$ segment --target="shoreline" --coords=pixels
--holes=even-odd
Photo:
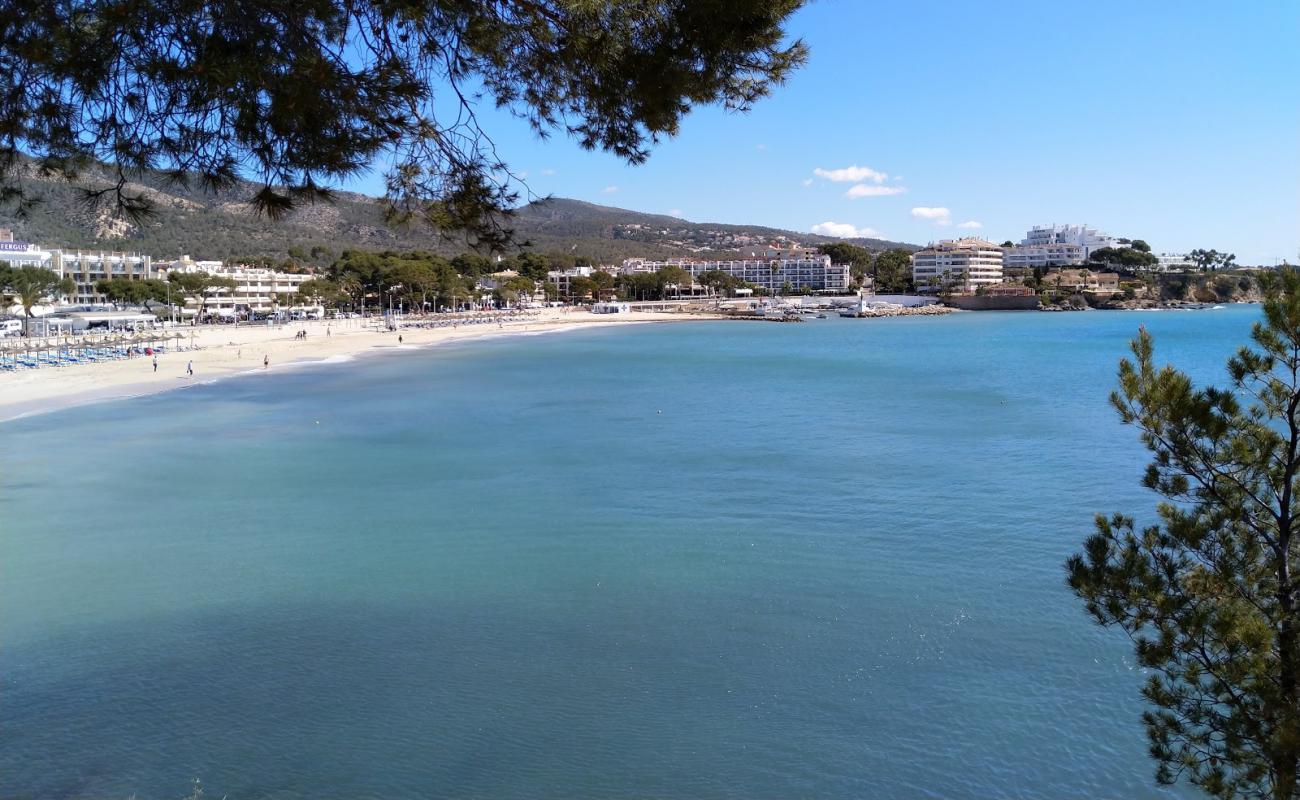
[[[90,404],[183,390],[235,377],[350,362],[365,354],[397,353],[453,343],[626,325],[713,320],[715,316],[666,312],[641,312],[618,318],[601,317],[578,311],[547,309],[534,316],[506,322],[499,327],[489,324],[470,324],[449,328],[403,328],[393,331],[362,326],[371,319],[304,321],[273,327],[208,326],[191,330],[196,350],[167,352],[159,356],[156,374],[148,356],[101,363],[49,367],[0,376],[0,424]],[[186,365],[193,360],[194,377],[186,375]],[[295,338],[302,329],[308,331],[305,339]],[[263,357],[269,359],[270,367],[263,367]]]

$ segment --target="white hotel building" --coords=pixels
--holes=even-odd
[[[75,293],[67,299],[72,304],[88,305],[102,303],[103,299],[94,289],[94,284],[101,280],[122,277],[137,279],[158,278],[162,276],[148,255],[109,251],[68,251],[44,247],[30,243],[13,241],[11,232],[0,229],[0,264],[16,268],[28,266],[50,269],[62,277],[71,277],[76,285]]]
[[[1085,262],[1084,250],[1080,245],[1069,243],[1043,245],[1017,246],[1003,248],[1004,252],[1003,263],[1004,268],[1048,268],[1080,265]]]
[[[669,259],[661,261],[630,259],[624,261],[620,271],[625,274],[654,272],[664,267],[675,266],[687,271],[695,281],[704,272],[718,270],[774,293],[780,291],[787,283],[795,292],[809,286],[813,291],[845,292],[850,286],[850,266],[833,264],[830,256],[811,251],[799,251],[791,252],[769,251],[761,257],[757,256],[747,259],[705,261],[685,259]]]
[[[64,277],[71,277],[76,285],[75,293],[67,298],[69,305],[102,305],[107,299],[95,291],[94,286],[100,280],[117,278],[166,280],[169,270],[189,272],[203,271],[235,279],[236,289],[232,292],[223,292],[208,299],[208,311],[218,316],[232,316],[236,308],[267,314],[273,310],[299,307],[296,296],[299,286],[313,275],[283,273],[270,270],[238,267],[226,268],[221,261],[195,261],[186,256],[174,262],[156,262],[146,255],[106,251],[61,250],[24,242],[14,242],[10,231],[0,228],[0,265],[18,268],[29,266],[49,269]],[[198,304],[191,300],[183,312],[188,317],[197,312]]]
[[[1103,247],[1119,247],[1119,242],[1103,232],[1083,225],[1053,225],[1032,227],[1018,246],[1005,248],[1003,265],[1007,268],[1044,268],[1074,266],[1085,263],[1092,252]]]
[[[1187,254],[1169,253],[1161,253],[1156,255],[1157,263],[1153,269],[1159,272],[1178,272],[1191,271],[1196,269],[1195,263],[1191,260]]]
[[[166,271],[193,272],[200,271],[235,280],[236,288],[232,291],[222,291],[208,298],[206,305],[207,313],[220,317],[234,317],[236,312],[245,313],[249,311],[266,316],[274,311],[301,310],[307,308],[298,301],[297,293],[302,283],[315,277],[311,274],[294,274],[265,269],[236,266],[225,267],[221,261],[195,261],[183,255],[179,260],[166,264]],[[199,303],[190,298],[183,313],[186,317],[198,312]]]
[[[1093,251],[1098,249],[1119,247],[1121,243],[1107,234],[1085,225],[1054,225],[1048,226],[1034,226],[1021,242],[1021,247],[1042,247],[1052,245],[1077,245],[1082,251],[1082,260],[1086,261]]]
[[[911,256],[914,284],[919,292],[936,292],[944,289],[961,293],[972,293],[980,288],[1000,284],[1003,280],[1003,250],[997,245],[974,236],[955,240],[944,240],[916,252]]]

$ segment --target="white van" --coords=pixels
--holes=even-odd
[[[0,338],[9,337],[21,336],[23,328],[23,324],[22,320],[12,319],[7,320],[0,320]]]

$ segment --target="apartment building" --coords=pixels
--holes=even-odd
[[[1073,243],[1054,243],[1039,245],[1022,245],[1003,248],[1003,265],[1004,269],[1021,268],[1047,268],[1080,265],[1086,261],[1083,247]]]
[[[35,267],[52,270],[62,277],[71,277],[76,288],[67,299],[71,304],[88,305],[103,303],[105,299],[95,291],[94,285],[101,280],[123,277],[135,279],[156,278],[161,277],[150,256],[124,252],[67,250],[45,247],[34,243],[14,241],[11,231],[0,229],[0,265],[16,268]]]
[[[774,293],[782,290],[787,284],[796,291],[808,286],[815,291],[838,292],[847,290],[851,279],[849,266],[833,264],[830,256],[811,251],[782,251],[770,250],[749,258],[726,260],[669,259],[660,261],[641,259],[629,259],[624,261],[620,271],[625,274],[654,272],[664,267],[675,266],[684,269],[696,280],[705,272],[718,270]]]
[[[210,297],[206,304],[208,313],[218,317],[232,317],[250,312],[266,316],[274,311],[297,310],[316,310],[315,306],[309,309],[299,302],[297,294],[302,283],[315,277],[314,275],[286,273],[268,269],[237,266],[225,266],[221,261],[195,261],[183,255],[178,261],[167,263],[164,276],[172,271],[189,272],[205,272],[234,280],[236,285],[232,291],[223,291]],[[188,317],[198,312],[199,303],[189,298],[182,313]]]
[[[937,292],[943,290],[965,294],[973,293],[980,288],[1000,284],[1003,279],[1003,250],[997,245],[975,236],[952,240],[944,240],[918,251],[912,255],[913,280],[918,292]]]
[[[1117,247],[1121,246],[1116,239],[1103,232],[1085,225],[1053,225],[1047,226],[1033,226],[1019,244],[1023,247],[1045,247],[1053,245],[1076,245],[1082,250],[1080,262],[1086,261],[1093,251],[1107,247]]]

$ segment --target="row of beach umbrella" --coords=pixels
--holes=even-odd
[[[157,352],[176,351],[195,349],[192,344],[187,347],[184,334],[178,332],[166,333],[140,332],[135,334],[111,333],[99,335],[65,336],[8,340],[0,339],[0,371],[7,371],[113,360],[150,355]]]

